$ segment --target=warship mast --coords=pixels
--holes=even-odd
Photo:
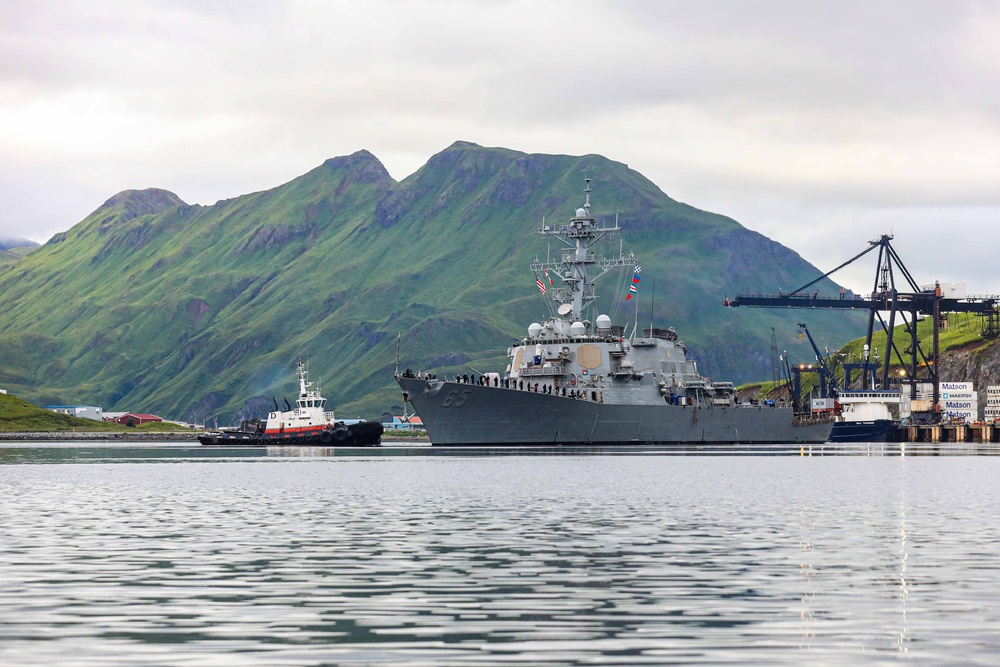
[[[532,272],[541,272],[547,276],[550,272],[562,280],[564,286],[553,290],[551,298],[558,304],[557,312],[564,321],[581,321],[586,308],[597,300],[595,281],[613,268],[637,265],[637,258],[631,253],[626,256],[620,253],[618,257],[597,257],[591,248],[607,235],[621,230],[616,219],[613,227],[599,225],[590,212],[591,179],[586,177],[585,202],[568,224],[555,227],[545,225],[536,233],[555,238],[567,247],[562,251],[561,261],[555,262],[550,261],[540,262],[536,259],[531,265]]]

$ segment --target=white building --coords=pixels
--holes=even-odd
[[[58,413],[76,417],[90,419],[98,421],[103,421],[103,411],[102,407],[96,406],[41,406],[44,408]]]

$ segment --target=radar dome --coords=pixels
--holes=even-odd
[[[573,323],[570,328],[570,334],[574,336],[582,336],[586,334],[586,328],[583,323],[578,321]]]
[[[528,328],[528,333],[529,337],[537,337],[541,333],[542,329],[541,324],[537,323],[531,323]]]
[[[587,217],[587,213],[586,209],[582,208],[578,208],[576,212],[576,217]]]
[[[606,315],[602,314],[597,317],[596,322],[596,327],[599,329],[609,329],[611,326],[611,319]]]

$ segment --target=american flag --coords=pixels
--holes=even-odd
[[[546,293],[546,288],[543,282],[540,277],[536,274],[535,273],[536,280],[536,284],[539,289],[543,294]]]
[[[631,299],[633,295],[637,292],[637,286],[640,281],[640,277],[641,267],[637,265],[635,271],[629,290],[629,294],[626,296],[626,300]]]

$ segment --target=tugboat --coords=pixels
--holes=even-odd
[[[300,358],[297,363],[297,373],[300,389],[295,408],[287,411],[273,411],[269,413],[266,424],[243,422],[239,428],[224,428],[206,432],[197,438],[203,445],[216,446],[325,446],[360,447],[380,445],[383,427],[379,422],[363,421],[349,424],[335,419],[334,412],[325,410],[326,401],[307,379],[307,371],[303,362]]]
[[[597,299],[594,280],[614,268],[634,270],[631,293],[640,280],[636,256],[597,257],[591,246],[621,227],[598,223],[590,211],[590,179],[586,179],[585,201],[566,225],[539,228],[538,234],[555,238],[566,246],[559,262],[532,262],[534,274],[561,281],[561,285],[548,290],[539,276],[538,288],[552,298],[555,315],[527,327],[527,336],[507,350],[508,363],[503,373],[480,373],[440,379],[432,372],[396,371],[396,381],[402,390],[404,403],[412,403],[434,445],[504,446],[509,445],[619,446],[657,444],[719,444],[824,443],[830,435],[832,415],[797,414],[791,406],[771,401],[741,401],[732,382],[714,382],[700,374],[674,329],[648,328],[627,338],[625,327],[613,326],[610,317],[601,313],[592,324],[584,315]]]

